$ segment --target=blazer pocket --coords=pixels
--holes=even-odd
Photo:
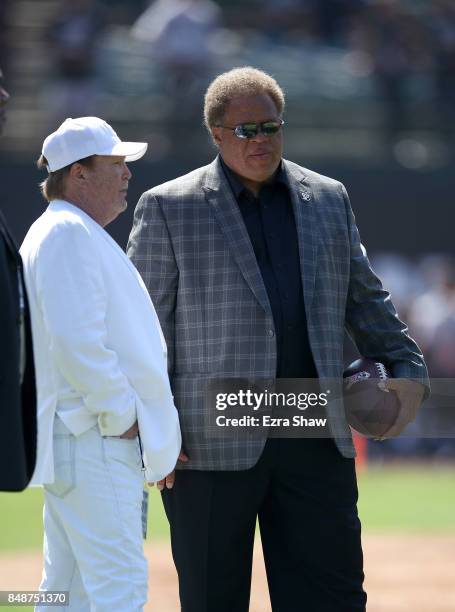
[[[45,489],[52,494],[60,498],[64,498],[75,488],[76,484],[75,455],[75,437],[71,434],[54,434],[53,444],[54,460],[54,483],[44,485]]]

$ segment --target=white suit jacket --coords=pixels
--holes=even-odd
[[[29,296],[36,366],[38,401],[38,443],[37,464],[31,484],[52,483],[54,478],[52,442],[53,424],[56,411],[70,430],[77,436],[97,424],[102,435],[120,435],[130,427],[137,418],[143,447],[147,481],[156,481],[172,471],[176,463],[181,444],[180,428],[167,373],[166,344],[152,303],[139,273],[117,244],[99,224],[77,207],[63,200],[54,200],[30,228],[20,250],[23,259],[25,279]]]

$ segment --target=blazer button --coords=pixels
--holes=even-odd
[[[273,329],[269,329],[268,332],[268,336],[270,337],[274,337],[275,333]]]

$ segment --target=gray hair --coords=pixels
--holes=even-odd
[[[275,104],[278,114],[281,116],[284,110],[285,102],[284,92],[273,77],[265,72],[249,66],[236,68],[221,74],[213,80],[206,91],[204,103],[204,122],[210,133],[210,127],[215,127],[221,123],[228,106],[231,100],[236,97],[249,96],[264,94],[268,94],[272,99]]]
[[[66,179],[74,162],[73,163],[58,170],[49,173],[46,179],[39,184],[40,190],[44,198],[49,202],[55,199],[63,199]],[[47,169],[48,165],[48,161],[42,154],[37,161],[37,165],[38,169]],[[89,167],[92,165],[94,156],[90,156],[76,162]]]

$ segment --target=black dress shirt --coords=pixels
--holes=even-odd
[[[271,181],[263,185],[257,198],[242,184],[238,176],[221,160],[223,169],[236,199],[249,235],[268,296],[275,325],[277,349],[277,378],[316,378],[317,374],[309,342],[302,284],[298,239],[293,210],[286,176],[281,165]]]

